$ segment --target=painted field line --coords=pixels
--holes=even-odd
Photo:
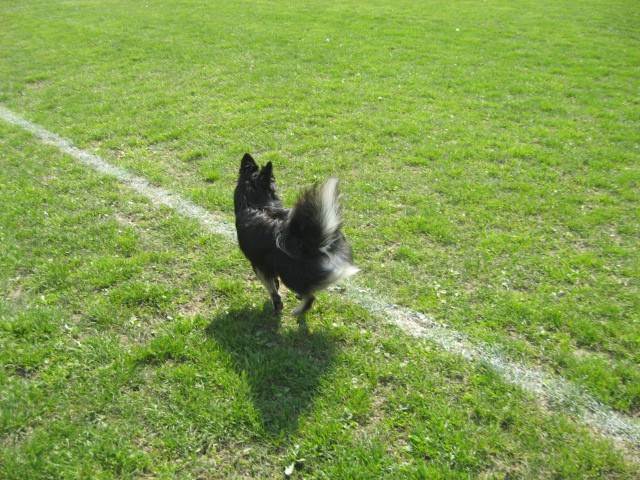
[[[395,324],[408,335],[434,342],[446,350],[459,355],[468,360],[487,364],[508,382],[518,386],[542,399],[545,403],[568,411],[604,436],[630,444],[634,448],[640,450],[640,421],[614,411],[574,384],[563,379],[503,358],[498,350],[469,340],[461,333],[437,323],[433,318],[390,303],[374,292],[359,287],[351,281],[345,281],[342,287],[334,288],[345,292],[346,296],[372,313]],[[97,155],[75,147],[71,142],[43,128],[0,106],[0,118],[9,123],[20,127],[30,132],[45,143],[54,146],[83,164],[103,174],[112,176],[157,204],[166,205],[186,217],[197,220],[208,231],[231,240],[236,239],[234,226],[218,216],[212,214],[203,208],[176,194],[150,184],[146,179],[132,174],[123,168],[109,164]]]
[[[387,302],[375,293],[346,281],[346,291],[351,300],[382,318],[389,318],[406,334],[431,341],[439,345],[445,350],[459,355],[468,360],[487,364],[507,382],[516,385],[533,394],[550,406],[568,411],[604,436],[625,442],[635,449],[640,450],[640,420],[616,412],[596,399],[578,386],[562,378],[532,368],[520,363],[505,359],[498,349],[469,340],[464,334],[436,322],[434,318]]]
[[[0,105],[0,117],[8,123],[19,126],[33,134],[45,143],[56,147],[63,152],[71,156],[81,163],[103,174],[114,177],[140,194],[150,199],[155,203],[170,207],[186,217],[194,219],[201,223],[203,227],[213,233],[231,240],[236,238],[235,227],[217,216],[212,214],[203,208],[190,202],[179,195],[162,188],[154,186],[142,177],[135,175],[120,167],[110,164],[95,154],[75,147],[72,142],[57,135],[25,119]]]

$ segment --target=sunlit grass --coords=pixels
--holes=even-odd
[[[281,195],[290,206],[302,187],[331,175],[340,176],[347,233],[361,270],[356,281],[399,304],[427,314],[527,365],[567,378],[622,414],[635,417],[640,407],[638,267],[638,29],[640,9],[635,2],[398,2],[112,2],[2,2],[0,103],[105,158],[188,198],[232,222],[232,191],[240,157],[247,150],[260,162],[273,161]],[[235,246],[163,208],[154,207],[125,188],[73,164],[69,158],[2,123],[0,242],[0,473],[10,478],[165,477],[276,477],[291,465],[303,478],[572,477],[632,478],[638,467],[615,446],[501,380],[493,371],[403,335],[336,293],[323,294],[304,324],[271,316],[266,296]]]

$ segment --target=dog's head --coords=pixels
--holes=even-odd
[[[276,193],[276,183],[273,174],[273,167],[270,161],[264,167],[259,168],[250,154],[246,153],[243,157],[241,163],[238,182],[238,186],[241,190],[246,200],[249,205],[265,205],[278,200]]]

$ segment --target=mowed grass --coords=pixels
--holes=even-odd
[[[7,478],[133,478],[139,476],[187,478],[279,477],[289,467],[310,478],[380,478],[484,475],[488,477],[606,476],[623,479],[636,469],[612,443],[598,438],[561,412],[550,411],[483,365],[474,365],[423,342],[409,341],[401,333],[335,295],[323,295],[312,314],[301,324],[287,316],[278,321],[234,246],[217,237],[203,234],[196,224],[152,206],[112,181],[94,175],[50,148],[39,146],[29,135],[2,125],[3,149],[2,190],[3,288],[7,296],[2,305],[1,473]]]
[[[640,8],[636,2],[367,2],[63,2],[7,1],[2,4],[0,103],[86,148],[206,207],[232,222],[232,191],[241,154],[250,150],[260,162],[274,161],[281,194],[289,205],[302,186],[335,174],[341,177],[347,233],[362,271],[357,281],[399,304],[430,315],[479,342],[490,343],[508,357],[567,379],[630,419],[640,412],[639,238],[638,203]],[[290,471],[304,478],[550,478],[637,478],[637,447],[618,445],[585,428],[578,419],[511,386],[485,365],[471,364],[428,343],[409,338],[335,292],[322,295],[305,322],[273,316],[263,291],[233,243],[204,233],[195,222],[148,203],[114,181],[75,165],[72,160],[15,128],[0,123],[0,249],[0,478],[161,477],[191,478],[276,477]]]

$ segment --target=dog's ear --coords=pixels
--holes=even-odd
[[[261,170],[259,176],[259,180],[258,181],[268,188],[275,184],[275,179],[273,175],[273,166],[270,160]]]
[[[270,179],[273,178],[273,166],[271,161],[269,161],[263,168],[261,172],[261,176],[262,174],[266,179]]]
[[[258,167],[253,158],[249,153],[245,153],[242,159],[240,169],[240,174],[250,174],[258,170]]]

